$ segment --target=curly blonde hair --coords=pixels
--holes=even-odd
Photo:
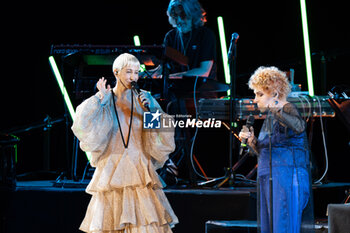
[[[291,91],[291,86],[289,82],[285,72],[281,71],[277,68],[273,66],[269,67],[260,66],[257,70],[256,70],[250,78],[248,84],[250,89],[254,90],[258,89],[262,90],[267,93],[270,94],[275,91],[278,93],[278,97],[279,99],[286,98]]]

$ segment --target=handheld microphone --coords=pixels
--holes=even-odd
[[[249,132],[251,126],[253,126],[255,118],[253,117],[255,116],[250,115],[247,119],[246,125],[243,125],[242,130],[245,132]],[[247,145],[247,139],[242,139],[240,147],[239,155],[241,156],[243,152],[244,147],[248,146]]]
[[[140,95],[141,92],[139,87],[137,83],[134,81],[132,81],[131,83],[132,89],[137,93],[135,94]],[[142,103],[145,108],[150,112],[150,109],[148,103]]]

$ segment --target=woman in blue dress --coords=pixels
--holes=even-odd
[[[251,77],[248,84],[250,89],[254,90],[255,96],[254,101],[261,112],[266,112],[267,116],[260,131],[258,138],[254,137],[254,130],[252,126],[249,130],[242,130],[239,135],[241,139],[247,139],[248,144],[258,152],[258,218],[259,228],[262,233],[268,233],[272,232],[277,233],[297,233],[302,232],[303,213],[306,207],[310,202],[310,165],[308,144],[305,130],[306,128],[306,123],[300,115],[295,105],[287,101],[287,97],[291,90],[286,74],[275,67],[259,67]],[[272,164],[272,188],[270,191],[270,164]],[[270,208],[271,202],[273,207],[272,222],[270,224]],[[272,196],[272,202],[269,201]],[[270,193],[272,189],[272,195]]]

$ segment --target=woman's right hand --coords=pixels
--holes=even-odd
[[[102,100],[104,96],[108,94],[108,91],[109,93],[111,89],[110,84],[109,86],[108,84],[106,88],[107,79],[106,80],[103,76],[102,78],[100,78],[96,85],[96,86],[99,91],[101,96],[100,97]]]
[[[239,137],[242,139],[247,139],[247,143],[250,144],[253,142],[255,136],[254,134],[254,130],[252,126],[248,129],[247,126],[244,125],[242,128],[242,129],[239,134]]]

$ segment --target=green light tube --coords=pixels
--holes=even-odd
[[[17,144],[14,145],[15,155],[15,162],[17,165],[18,160],[17,153]]]
[[[53,56],[50,56],[49,59],[50,64],[55,77],[60,89],[64,99],[65,103],[67,107],[72,120],[74,120],[75,116],[75,111],[71,101],[69,97],[69,95],[65,87],[63,80]],[[91,153],[89,152],[85,152],[86,155],[88,160],[90,161],[91,157]]]
[[[303,34],[304,44],[305,59],[306,65],[307,78],[309,95],[312,96],[314,96],[314,90],[313,79],[312,70],[311,57],[309,39],[308,26],[307,17],[307,13],[305,0],[300,0],[301,11],[302,23]]]
[[[134,41],[134,45],[136,46],[140,46],[141,45],[139,36],[137,35],[136,35],[133,37]]]
[[[50,56],[49,59],[50,64],[53,72],[55,76],[57,82],[61,91],[61,93],[63,96],[65,103],[67,107],[72,120],[75,118],[75,111],[72,104],[67,91],[64,84],[62,77],[58,69],[57,65],[53,56]]]
[[[220,15],[217,19],[219,33],[220,41],[222,56],[223,64],[225,79],[226,83],[229,84],[231,79],[230,78],[230,73],[227,54],[227,49],[225,35],[223,19]]]
[[[139,36],[137,35],[136,35],[133,37],[134,41],[134,45],[136,46],[140,46],[141,45]],[[140,65],[141,70],[145,71],[146,69],[145,65],[143,64]]]

